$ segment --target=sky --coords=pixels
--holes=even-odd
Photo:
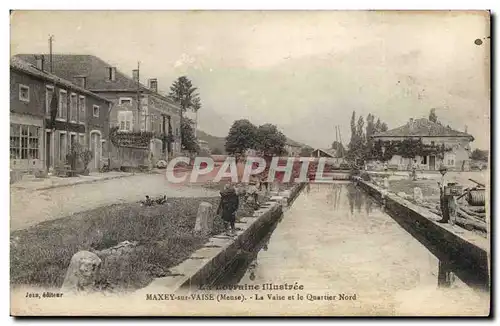
[[[198,88],[203,106],[199,113],[199,129],[217,136],[225,136],[234,120],[245,118],[256,124],[273,123],[290,138],[314,147],[329,147],[335,139],[335,126],[340,126],[343,144],[347,144],[350,137],[350,120],[353,111],[365,117],[370,113],[388,124],[390,129],[403,125],[411,118],[427,117],[431,108],[435,108],[439,120],[459,131],[466,130],[476,138],[471,147],[486,149],[490,147],[490,64],[489,15],[483,12],[292,11],[16,11],[11,16],[11,55],[19,53],[48,53],[48,35],[54,35],[53,53],[94,54],[130,76],[140,60],[141,79],[157,78],[160,91],[166,92],[177,77],[187,75]],[[478,38],[483,42],[480,46],[475,43]]]

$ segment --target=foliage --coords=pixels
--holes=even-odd
[[[471,159],[476,160],[487,162],[488,160],[489,152],[488,150],[484,150],[476,149],[472,152],[471,157]]]
[[[194,131],[192,126],[192,122],[190,119],[184,118],[181,122],[181,145],[183,150],[187,150],[191,153],[195,153],[199,152],[200,149],[196,138],[194,134]]]
[[[342,143],[338,141],[334,141],[331,146],[331,148],[337,152],[338,154],[342,155],[346,152],[345,151],[344,147]]]
[[[120,132],[117,126],[111,128],[109,134],[110,140],[113,145],[117,147],[124,147],[129,146],[142,147],[149,148],[150,141],[154,136],[154,132],[142,131],[124,132]]]
[[[282,155],[286,153],[285,147],[286,143],[286,136],[277,129],[276,125],[270,124],[265,124],[258,127],[257,134],[257,149],[262,152],[264,156],[277,156]]]
[[[201,106],[199,102],[199,94],[196,92],[197,88],[192,85],[192,83],[187,76],[181,76],[171,85],[169,94],[168,95],[170,98],[181,106],[182,112],[186,112],[189,108],[197,111]]]
[[[243,155],[247,149],[256,148],[257,146],[257,127],[250,122],[251,121],[244,119],[234,121],[232,125],[226,138],[225,148],[226,152],[230,155]]]
[[[310,157],[314,149],[313,148],[309,146],[304,146],[306,147],[302,147],[299,155],[302,157]]]
[[[409,138],[402,141],[383,141],[379,140],[375,142],[369,156],[370,159],[378,160],[384,162],[389,161],[395,154],[405,158],[413,158],[417,156],[425,156],[434,155],[442,159],[444,157],[444,153],[452,150],[451,148],[447,147],[444,144],[438,145],[423,144],[422,139],[413,139]]]
[[[86,169],[87,171],[89,163],[91,162],[94,156],[93,157],[93,153],[90,149],[86,148],[82,150],[80,154],[80,157],[83,163],[85,171]]]
[[[436,110],[437,109],[433,108],[430,110],[429,119],[430,121],[436,123],[438,122],[438,118],[435,112]]]

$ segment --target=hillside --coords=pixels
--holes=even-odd
[[[210,135],[203,131],[198,129],[197,131],[197,135],[198,139],[206,141],[208,143],[208,147],[214,152],[215,149],[219,149],[220,153],[225,154],[225,138],[223,137],[218,137]]]

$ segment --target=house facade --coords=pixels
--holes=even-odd
[[[109,127],[118,129],[119,134],[146,133],[153,135],[146,149],[142,145],[111,145],[111,161],[112,167],[152,164],[161,159],[169,159],[181,153],[180,107],[170,99],[158,92],[158,80],[154,78],[149,78],[147,87],[139,82],[139,70],[132,70],[132,77],[121,72],[114,66],[95,56],[89,55],[53,55],[54,74],[67,79],[80,83],[82,87],[108,100],[113,104],[109,119]],[[18,55],[22,58],[34,60],[34,55]]]
[[[406,158],[399,155],[394,155],[387,163],[391,168],[401,170],[408,170],[411,166],[412,160],[416,160],[420,169],[425,170],[438,170],[441,165],[445,165],[448,169],[458,171],[466,171],[470,170],[470,157],[471,153],[470,144],[474,139],[473,135],[468,134],[466,130],[463,132],[455,130],[448,126],[444,126],[439,123],[433,122],[425,118],[419,119],[410,119],[408,123],[400,127],[372,135],[373,141],[392,142],[399,142],[408,139],[417,140],[421,141],[423,145],[444,149],[441,153],[435,154],[424,154],[416,155],[415,158]],[[380,167],[381,162],[371,161],[372,165]]]
[[[291,156],[299,156],[302,148],[304,146],[299,143],[288,138],[285,144],[285,149],[288,155]]]
[[[10,64],[10,162],[11,170],[31,174],[41,171],[49,171],[66,164],[66,156],[69,152],[72,143],[77,142],[92,150],[93,159],[89,164],[89,169],[93,171],[98,170],[107,155],[107,146],[109,127],[109,112],[111,108],[111,102],[67,80],[58,77],[47,72],[43,58],[39,57],[33,65],[16,57],[12,57]],[[57,113],[53,122],[50,114],[50,110],[54,92],[57,94]]]

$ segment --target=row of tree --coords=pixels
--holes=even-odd
[[[242,156],[250,149],[258,151],[265,156],[284,155],[286,152],[285,148],[287,139],[285,135],[274,125],[269,123],[258,126],[258,127],[246,119],[242,119],[234,121],[226,138],[225,149],[229,155]]]
[[[379,117],[375,122],[375,116],[369,113],[366,119],[366,128],[364,118],[360,115],[356,122],[356,113],[354,110],[351,117],[351,137],[346,157],[351,160],[365,160],[369,156],[373,149],[374,145],[371,136],[376,133],[387,131],[388,127],[386,123],[381,121]]]

